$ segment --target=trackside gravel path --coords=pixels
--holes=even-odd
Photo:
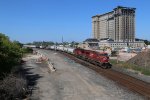
[[[118,86],[113,82],[101,76],[92,70],[85,67],[79,64],[78,64],[64,56],[60,54],[53,51],[45,50],[37,50],[41,53],[45,55],[54,63],[54,67],[56,68],[56,72],[49,72],[49,70],[46,64],[38,63],[36,63],[36,59],[39,57],[36,55],[32,55],[24,59],[27,61],[25,66],[24,64],[24,69],[26,69],[26,75],[30,80],[30,85],[32,89],[32,95],[29,97],[33,100],[144,100],[144,98],[143,98],[137,94],[135,94],[122,88]]]

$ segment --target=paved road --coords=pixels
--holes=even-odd
[[[104,78],[93,71],[81,65],[76,63],[60,54],[57,53],[53,51],[43,50],[39,50],[39,52],[43,54],[48,56],[49,59],[53,62],[55,67],[57,71],[55,72],[50,73],[48,68],[46,64],[35,63],[38,56],[33,55],[30,57],[25,59],[27,60],[26,66],[24,66],[27,71],[28,78],[30,79],[31,83],[31,87],[34,87],[32,93],[31,98],[37,100],[121,100],[134,100],[132,99],[138,100],[142,100],[142,98],[136,94],[133,93],[116,86],[116,83],[113,82]]]

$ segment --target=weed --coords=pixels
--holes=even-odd
[[[117,64],[117,60],[110,60],[110,63],[114,66],[123,68],[127,69],[131,69],[139,72],[145,75],[150,76],[150,69],[142,67],[143,66],[140,66],[126,62],[120,61],[119,60]]]

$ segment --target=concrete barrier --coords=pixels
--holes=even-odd
[[[54,68],[54,64],[48,60],[48,62],[47,60],[48,66],[51,72],[53,72],[57,70]]]

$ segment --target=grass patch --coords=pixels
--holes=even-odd
[[[125,63],[122,61],[118,61],[118,62],[117,64],[117,60],[112,59],[111,58],[109,62],[113,65]]]
[[[131,69],[139,72],[145,75],[150,76],[150,69],[142,67],[143,66],[138,66],[134,64],[129,63],[121,61],[118,61],[118,64],[117,61],[118,60],[110,60],[110,63],[114,66],[123,68],[127,69]]]
[[[33,53],[33,49],[31,48],[22,48],[22,50],[24,54],[29,53]]]

